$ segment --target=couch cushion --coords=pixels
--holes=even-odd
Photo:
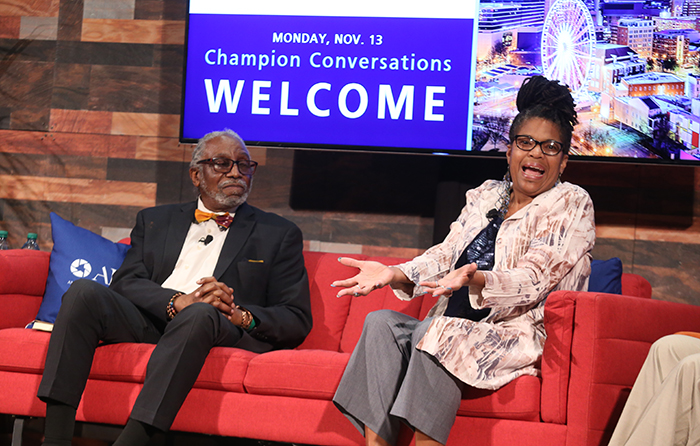
[[[461,416],[538,421],[540,420],[540,394],[541,386],[539,377],[526,375],[518,378],[496,391],[472,388],[467,388],[463,395],[463,399],[457,413]]]
[[[91,369],[90,378],[108,381],[120,381],[136,383],[142,383],[144,379],[148,360],[155,345],[150,344],[134,343],[120,343],[99,346],[96,351]]]
[[[637,274],[623,273],[622,276],[622,294],[624,295],[645,298],[651,298],[652,294],[652,288],[650,283],[643,277]]]
[[[33,374],[42,374],[50,335],[51,334],[22,328],[9,328],[0,330],[0,370]]]
[[[282,350],[265,353],[257,356],[250,361],[244,384],[247,392],[252,394],[271,395],[315,399],[330,400],[334,395],[350,356],[350,353],[341,353],[322,350]]]
[[[360,337],[366,315],[371,312],[383,309],[388,309],[400,312],[416,318],[420,316],[423,300],[422,296],[406,301],[398,299],[389,286],[374,291],[366,296],[352,297],[349,311],[348,320],[343,332],[340,348],[340,352],[352,352]],[[350,257],[366,260],[377,261],[387,265],[395,265],[407,260],[405,259],[386,257],[363,257],[354,255]],[[342,267],[343,269],[340,273],[340,278],[352,277],[358,270],[348,267]]]
[[[251,394],[270,395],[301,398],[331,400],[341,379],[350,354],[316,350],[284,350],[261,354],[251,360],[244,383],[247,392]],[[458,413],[463,416],[483,417],[539,421],[540,395],[540,379],[532,376],[523,376],[496,391],[468,388],[465,392]]]
[[[89,378],[110,381],[143,382],[145,377],[147,364],[155,346],[151,344],[128,343],[101,346],[97,350]],[[214,347],[210,353],[195,383],[195,387],[236,392],[243,392],[243,380],[250,360],[255,357],[256,353],[234,348],[220,347]]]
[[[152,344],[129,343],[122,343],[101,346],[97,348],[90,375],[90,379],[142,383],[145,376],[147,364],[154,347]],[[50,333],[20,328],[0,329],[0,370],[36,374],[42,374]],[[216,347],[211,351],[194,387],[237,392],[243,392],[243,381],[250,360],[259,354],[234,348]]]
[[[353,351],[361,335],[366,316],[371,312],[383,309],[388,309],[403,313],[418,319],[422,304],[422,297],[417,297],[409,301],[399,300],[388,286],[381,289],[376,290],[365,296],[353,297],[351,303],[349,317],[343,333],[340,351],[349,353]]]
[[[49,264],[49,253],[41,251],[13,249],[15,250],[0,251],[0,294],[2,298],[2,309],[0,313],[0,329],[12,327],[23,327],[33,320],[37,313],[45,287]]]
[[[311,292],[311,302],[314,325],[309,335],[299,349],[319,349],[346,352],[352,351],[360,336],[365,317],[369,312],[382,309],[392,309],[415,317],[428,312],[422,308],[423,302],[422,296],[410,301],[401,301],[388,287],[372,292],[369,296],[354,297],[346,295],[340,298],[335,297],[339,290],[330,286],[332,282],[354,276],[358,270],[342,265],[337,260],[338,254],[304,252],[305,262],[309,277]],[[371,260],[390,265],[402,262],[407,259],[387,257],[371,257],[360,255],[353,255],[350,257],[361,260]]]
[[[49,267],[49,253],[41,251],[12,249],[14,250],[0,251],[0,294],[15,294],[39,296],[43,296]]]
[[[0,298],[2,301],[2,310],[0,310],[0,329],[15,327],[24,327],[29,323],[33,321],[42,302],[42,298],[39,296],[20,294],[2,294]]]
[[[260,355],[257,353],[230,347],[215,347],[211,351],[199,375],[194,387],[217,390],[244,392],[244,382],[251,361]]]
[[[146,344],[124,343],[100,346],[96,352],[91,371],[91,377],[104,380],[134,382],[143,382],[147,362],[154,345]],[[14,328],[10,329],[0,330],[0,370],[15,371],[27,373],[42,374],[43,372],[46,353],[50,337],[50,333],[24,329]]]
[[[304,253],[305,264],[309,278],[310,291],[313,326],[311,331],[304,341],[298,348],[303,349],[320,349],[338,352],[342,333],[345,326],[350,306],[351,299],[348,295],[340,299],[335,297],[339,290],[330,286],[332,282],[341,278],[348,268],[340,264],[337,260],[338,255],[308,251]]]

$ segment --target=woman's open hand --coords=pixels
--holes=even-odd
[[[361,271],[356,275],[348,279],[333,282],[331,286],[344,288],[336,295],[339,297],[350,294],[355,296],[366,295],[374,290],[385,286],[391,284],[395,277],[394,269],[375,261],[362,261],[350,258],[342,257],[337,260],[343,265],[357,268]]]
[[[469,284],[473,280],[477,270],[477,266],[475,262],[456,269],[437,281],[428,281],[418,283],[425,288],[426,293],[431,293],[435,296],[445,295],[449,297],[453,292]]]

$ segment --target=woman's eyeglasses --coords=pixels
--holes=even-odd
[[[563,150],[563,145],[561,142],[551,139],[543,141],[538,141],[528,135],[515,135],[514,142],[518,148],[525,151],[532,151],[538,144],[540,147],[542,152],[546,155],[553,156],[558,154]]]

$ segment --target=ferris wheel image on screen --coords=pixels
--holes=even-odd
[[[587,85],[596,39],[594,25],[590,11],[581,0],[557,0],[551,7],[546,17],[542,33],[541,50],[542,63],[544,74],[547,78],[559,80],[567,84],[575,92],[583,88]]]

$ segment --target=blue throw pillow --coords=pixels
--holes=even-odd
[[[621,260],[616,257],[606,260],[593,260],[591,263],[591,274],[589,280],[589,286],[588,290],[592,292],[599,292],[615,294],[622,294],[622,289],[621,278],[623,269]]]
[[[120,267],[130,245],[115,243],[83,228],[78,227],[53,212],[50,214],[52,229],[53,248],[50,255],[49,272],[44,297],[35,321],[31,323],[26,327],[44,330],[50,330],[58,313],[64,293],[75,280],[83,278],[92,280],[107,286],[111,283],[113,273]]]

